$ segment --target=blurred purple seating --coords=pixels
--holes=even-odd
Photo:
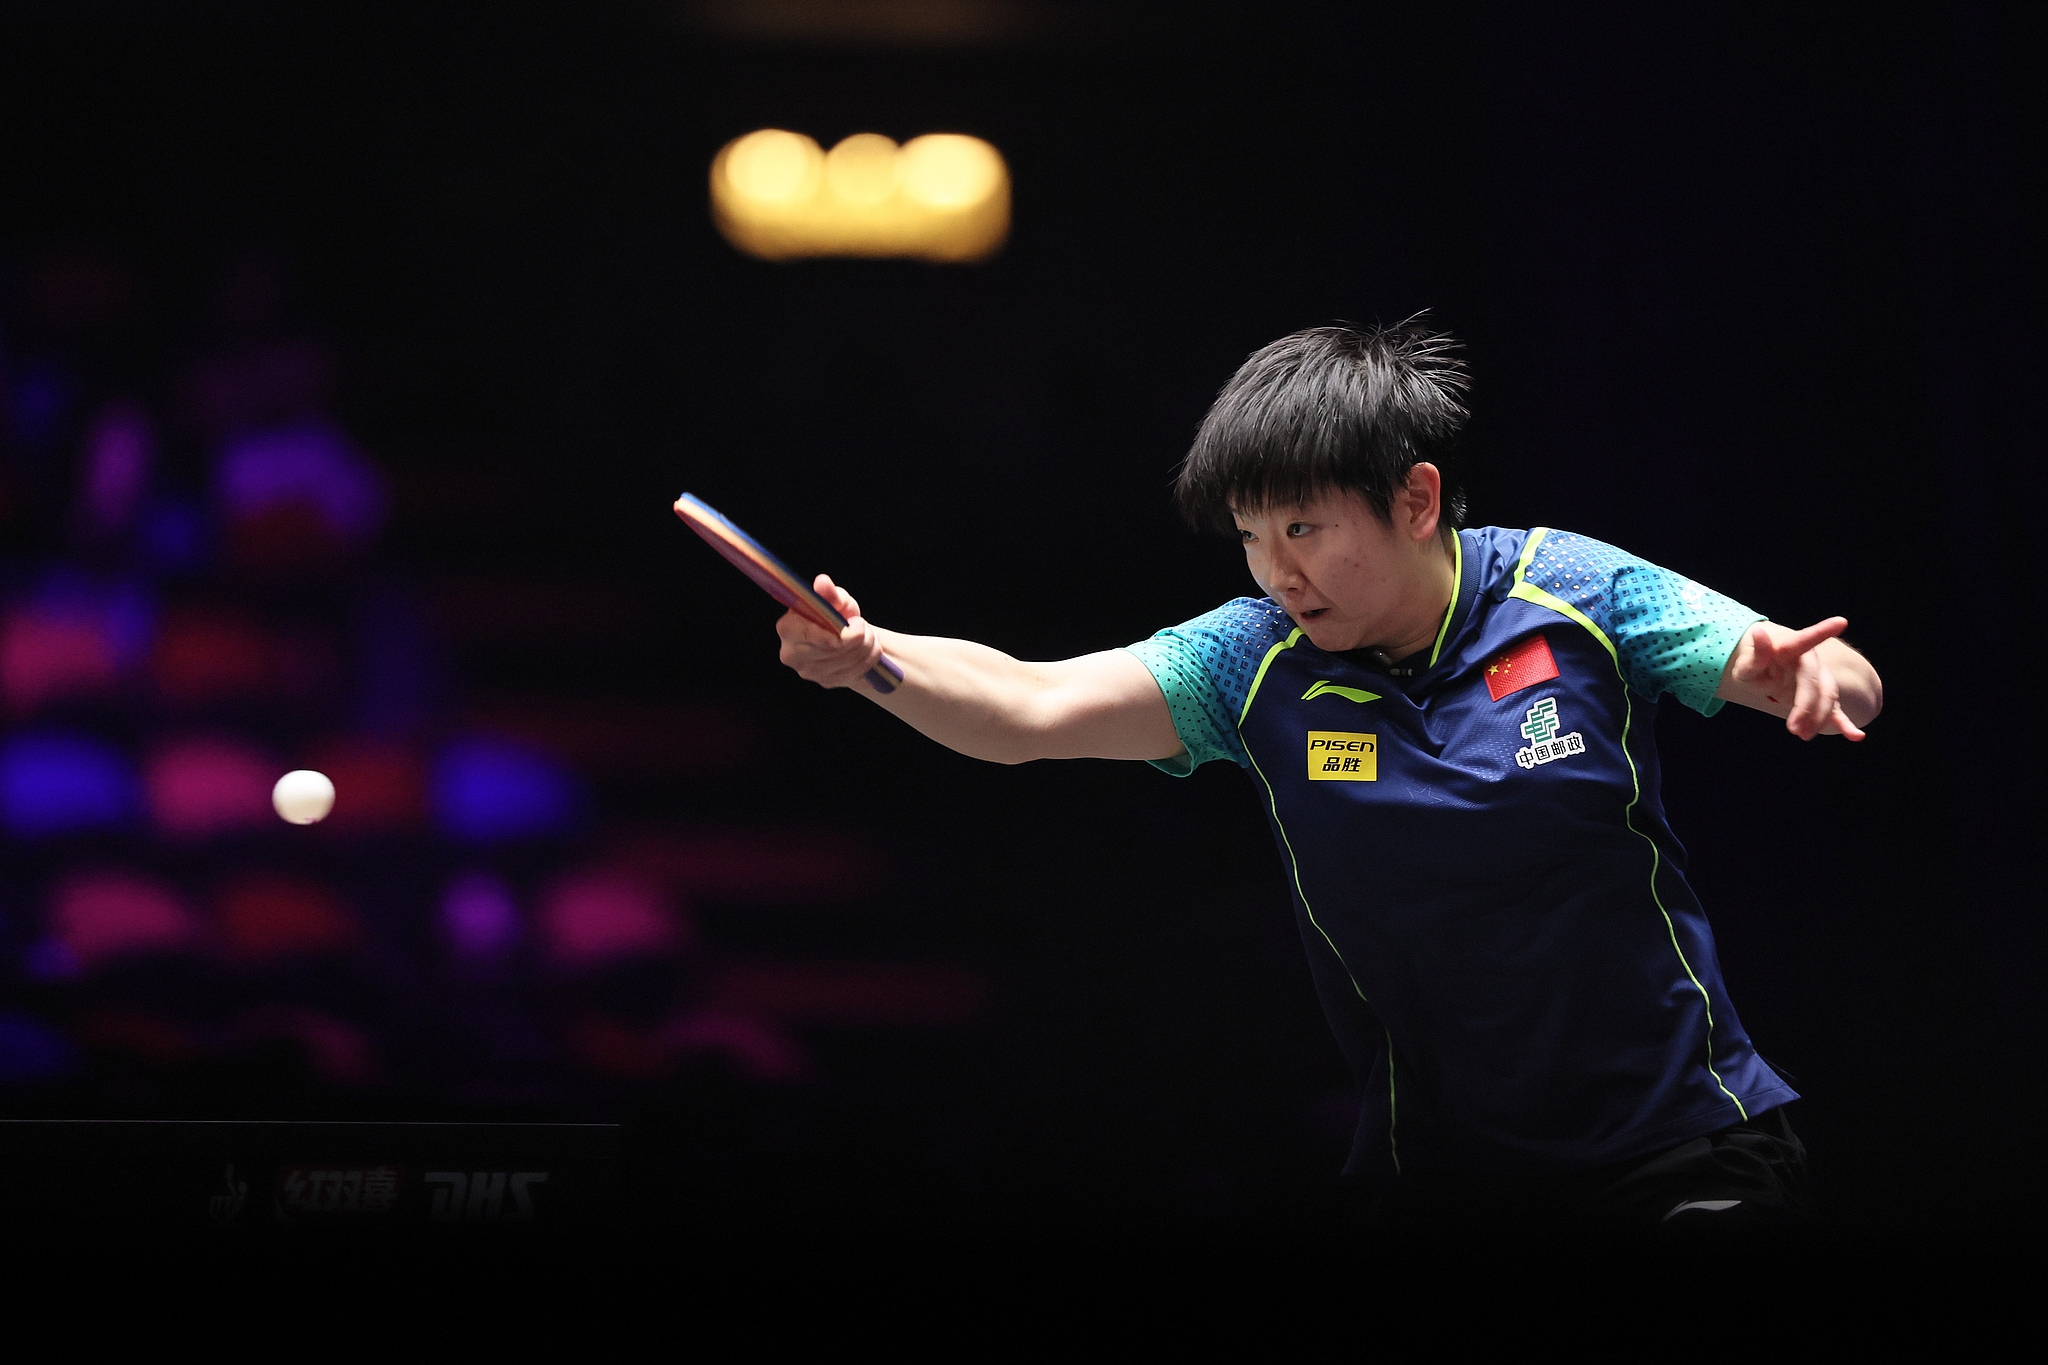
[[[258,570],[302,567],[365,547],[382,525],[386,497],[381,477],[342,432],[322,418],[309,417],[284,426],[249,432],[230,441],[222,451],[216,477],[216,497],[238,563]]]
[[[489,965],[504,961],[523,937],[523,924],[512,892],[501,877],[488,871],[474,870],[460,874],[451,880],[441,901],[441,929],[444,943],[457,962],[466,965]]]

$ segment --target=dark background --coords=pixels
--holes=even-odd
[[[240,5],[162,2],[0,7],[0,265],[15,290],[51,252],[92,252],[141,282],[105,371],[140,386],[197,328],[227,264],[259,252],[290,262],[295,313],[340,356],[339,413],[394,489],[383,554],[417,581],[554,603],[513,628],[450,627],[457,708],[508,696],[596,708],[713,707],[749,738],[739,762],[594,773],[604,821],[850,830],[888,870],[881,884],[827,908],[700,909],[706,939],[727,954],[962,963],[987,983],[986,1006],[951,1024],[810,1027],[813,1078],[781,1088],[692,1075],[496,1106],[413,1087],[224,1097],[239,1112],[636,1116],[685,1153],[704,1197],[818,1213],[1155,1219],[1317,1217],[1344,1144],[1346,1075],[1316,1011],[1269,840],[1245,779],[1214,765],[1179,783],[1132,764],[983,766],[928,745],[849,693],[822,695],[777,667],[769,606],[696,545],[667,509],[678,490],[696,491],[805,569],[829,569],[889,628],[975,637],[1024,657],[1062,657],[1135,640],[1249,587],[1235,549],[1179,527],[1166,489],[1208,398],[1251,349],[1303,325],[1430,316],[1466,342],[1475,378],[1467,452],[1475,524],[1558,525],[1614,542],[1797,626],[1838,612],[1887,680],[1887,710],[1864,745],[1795,742],[1764,716],[1664,710],[1667,797],[1749,1032],[1806,1096],[1795,1111],[1826,1193],[1845,1215],[1977,1222],[2039,1199],[2027,1165],[2039,1117],[2041,897],[2028,868],[2040,755],[2027,515],[2042,493],[2041,13],[1975,5],[1863,10],[1392,5],[844,6],[856,18],[817,22],[816,7]],[[744,259],[710,225],[704,167],[723,142],[759,127],[982,135],[1010,161],[1017,205],[1008,249],[984,266]],[[194,1092],[74,1087],[18,1095],[12,1112],[192,1110]]]

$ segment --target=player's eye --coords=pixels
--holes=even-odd
[[[1243,528],[1239,528],[1242,543],[1250,544],[1255,538],[1253,532]]]
[[[1294,522],[1288,524],[1287,533],[1290,537],[1299,537],[1308,533],[1311,528],[1310,524],[1301,522]]]

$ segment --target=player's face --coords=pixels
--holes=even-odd
[[[1295,506],[1236,511],[1251,574],[1265,593],[1286,610],[1316,647],[1333,652],[1378,645],[1399,656],[1427,644],[1444,608],[1442,553],[1431,555],[1436,521],[1432,509],[1425,538],[1414,537],[1404,502],[1397,498],[1392,517],[1383,519],[1355,494],[1337,493]]]

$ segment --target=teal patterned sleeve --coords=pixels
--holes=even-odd
[[[1294,623],[1271,601],[1241,598],[1191,621],[1160,631],[1149,639],[1127,647],[1151,672],[1165,697],[1184,752],[1173,759],[1152,762],[1155,767],[1176,776],[1186,776],[1203,763],[1224,758],[1245,767],[1249,760],[1236,726],[1260,665],[1271,646],[1286,638]]]
[[[1588,537],[1553,530],[1545,533],[1525,569],[1524,581],[1573,606],[1600,627],[1613,644],[1625,679],[1637,693],[1654,700],[1667,693],[1703,715],[1713,716],[1725,703],[1714,696],[1727,660],[1748,627],[1766,618],[1747,607],[1675,573]]]

